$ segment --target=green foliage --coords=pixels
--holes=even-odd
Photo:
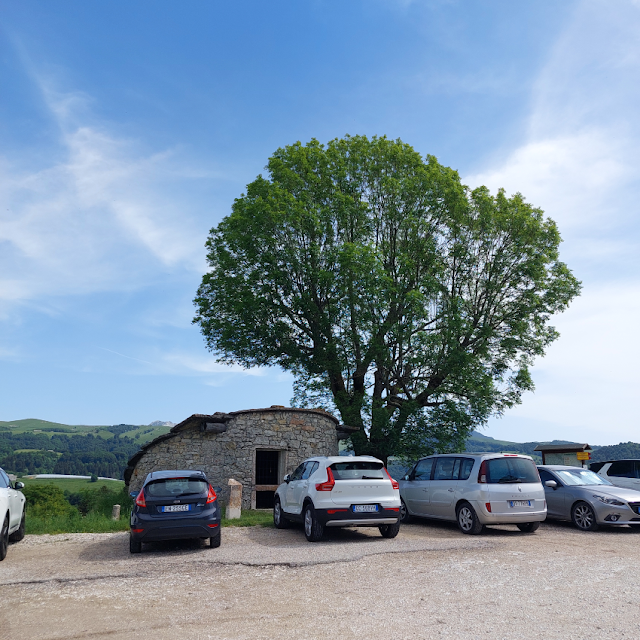
[[[35,474],[52,473],[59,458],[59,454],[49,451],[30,451],[28,452],[17,452],[0,458],[0,467],[6,470],[14,473]]]
[[[257,177],[234,203],[231,214],[212,230],[207,243],[210,272],[204,275],[195,300],[198,323],[209,347],[224,362],[252,366],[277,365],[296,374],[294,403],[300,406],[321,406],[340,414],[344,423],[361,429],[351,437],[354,451],[382,457],[460,449],[471,430],[520,401],[522,393],[533,388],[528,367],[558,335],[548,319],[566,308],[581,286],[558,257],[559,235],[555,224],[517,194],[509,198],[502,190],[493,197],[484,186],[472,191],[460,182],[458,174],[429,155],[424,159],[402,141],[357,136],[333,140],[325,146],[314,140],[279,149],[267,163],[268,177]]]
[[[23,492],[25,496],[29,517],[49,518],[55,516],[61,516],[65,517],[71,513],[77,510],[66,500],[63,492],[60,488],[53,485],[46,485],[29,485],[24,487]]]
[[[96,474],[91,474],[90,481],[90,482],[94,483],[98,481],[98,476],[94,475]]]
[[[616,445],[604,446],[598,448],[592,453],[591,462],[627,459],[640,459],[640,443],[628,442]]]

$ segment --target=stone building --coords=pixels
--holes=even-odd
[[[206,415],[194,414],[163,435],[143,446],[129,461],[124,477],[130,491],[138,491],[148,472],[164,469],[191,469],[205,471],[212,485],[222,488],[221,499],[227,503],[229,493],[228,480],[232,478],[243,484],[243,508],[270,508],[273,503],[273,494],[285,475],[292,472],[304,459],[316,455],[338,455],[338,440],[348,437],[355,429],[340,424],[336,418],[320,409],[302,409],[273,406],[269,408]]]

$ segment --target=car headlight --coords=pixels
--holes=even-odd
[[[617,499],[594,494],[593,497],[602,502],[609,505],[616,506],[625,506],[626,503]]]

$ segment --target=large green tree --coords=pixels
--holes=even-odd
[[[351,438],[357,454],[416,456],[433,451],[460,450],[471,430],[520,401],[522,392],[533,389],[529,366],[558,335],[548,321],[579,293],[580,285],[558,255],[560,237],[555,223],[517,194],[509,198],[502,190],[492,196],[486,187],[471,190],[462,184],[456,171],[440,165],[432,155],[423,159],[410,145],[385,138],[356,136],[331,141],[325,146],[314,140],[278,149],[267,164],[268,177],[258,176],[234,202],[231,214],[212,230],[207,243],[210,271],[204,276],[195,301],[198,323],[209,347],[224,362],[247,366],[276,365],[295,374],[297,404],[325,407],[338,413],[345,424],[360,428]]]

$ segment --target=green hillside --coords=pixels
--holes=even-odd
[[[96,475],[120,479],[130,457],[144,444],[170,430],[168,426],[129,425],[125,424],[106,426],[68,425],[36,419],[26,419],[13,421],[0,421],[0,466],[7,471],[18,475],[50,473],[81,475]]]

